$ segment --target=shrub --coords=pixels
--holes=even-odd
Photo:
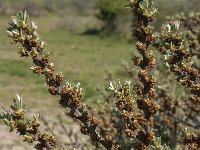
[[[126,66],[127,71],[136,84],[131,83],[131,80],[124,83],[119,82],[110,82],[108,89],[107,87],[108,94],[100,93],[104,96],[105,100],[101,110],[94,111],[91,107],[86,107],[82,100],[83,89],[81,88],[79,83],[75,84],[71,84],[64,80],[64,75],[61,73],[54,74],[54,64],[49,61],[49,53],[44,53],[45,42],[41,41],[37,29],[37,25],[33,22],[29,22],[27,12],[20,12],[12,18],[7,31],[8,36],[12,38],[14,44],[19,44],[18,51],[21,57],[31,57],[34,64],[30,69],[36,74],[45,76],[48,92],[52,95],[56,95],[60,96],[59,104],[68,112],[67,115],[81,124],[80,131],[83,135],[88,135],[96,148],[103,147],[106,149],[132,149],[145,150],[149,149],[158,150],[170,150],[171,148],[160,140],[162,139],[174,149],[197,149],[200,147],[199,122],[198,116],[200,111],[200,76],[198,66],[193,64],[191,57],[199,54],[194,51],[198,48],[199,15],[194,13],[191,17],[192,22],[187,22],[182,15],[180,21],[175,21],[178,17],[171,18],[167,25],[164,25],[161,34],[155,33],[151,24],[155,19],[157,11],[153,4],[152,0],[130,0],[129,6],[132,14],[132,33],[133,37],[136,41],[136,48],[141,56],[135,57],[133,59],[134,64],[139,68],[138,77]],[[16,130],[19,134],[23,136],[25,142],[35,143],[35,149],[65,149],[59,143],[54,134],[45,132],[39,128],[41,123],[39,121],[40,115],[35,115],[32,119],[28,119],[26,115],[26,105],[23,104],[21,97],[17,96],[14,100],[14,105],[11,105],[11,111],[2,110],[0,119],[10,128],[10,131]],[[174,97],[168,93],[171,87],[167,90],[164,85],[158,86],[157,79],[153,73],[156,64],[155,50],[153,45],[160,50],[161,54],[165,56],[165,63],[168,68],[169,73],[173,75],[176,81],[182,85],[185,90],[185,94],[179,102],[177,97]],[[193,39],[187,33],[185,30],[191,30]],[[168,136],[162,130],[170,132]],[[188,130],[198,131],[196,133]],[[164,77],[158,77],[159,80]],[[184,24],[184,28],[180,27]]]
[[[125,6],[125,4],[123,0],[116,0],[113,2],[114,1],[102,0],[98,0],[97,3],[97,8],[99,9],[99,13],[97,15],[98,18],[104,22],[104,26],[102,27],[102,31],[105,33],[111,33],[115,32],[115,31],[117,27],[116,20],[119,15],[122,14],[126,13],[126,11],[125,7],[124,7],[120,7],[124,5]]]

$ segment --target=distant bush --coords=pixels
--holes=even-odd
[[[124,0],[117,0],[113,1],[105,0],[98,0],[97,3],[97,8],[99,9],[99,13],[97,15],[98,18],[104,22],[104,26],[102,28],[103,31],[107,33],[110,33],[115,31],[117,27],[116,20],[119,15],[127,13],[127,11],[125,7],[125,3],[126,4]]]

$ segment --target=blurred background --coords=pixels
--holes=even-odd
[[[31,20],[35,21],[39,27],[38,31],[42,38],[47,44],[46,50],[50,52],[51,56],[51,61],[55,64],[56,72],[62,71],[68,82],[80,82],[82,86],[85,90],[84,95],[84,101],[88,104],[96,105],[102,98],[98,93],[97,89],[103,89],[108,83],[109,75],[113,75],[115,79],[126,80],[128,76],[122,64],[127,63],[131,64],[131,57],[135,52],[134,42],[131,39],[131,14],[127,4],[127,0],[40,0],[0,0],[0,104],[7,109],[16,93],[23,95],[24,101],[28,106],[30,113],[38,112],[42,113],[46,120],[53,122],[56,116],[64,113],[57,102],[59,97],[53,97],[48,94],[46,85],[43,77],[35,76],[29,69],[32,64],[30,60],[23,59],[18,56],[16,45],[10,45],[11,40],[6,35],[5,31],[11,16],[16,14],[19,10],[27,10]],[[159,13],[155,22],[156,30],[159,30],[164,22],[166,16],[181,12],[198,11],[200,7],[200,0],[155,0],[155,4],[158,9]],[[9,149],[31,149],[24,144],[14,134],[8,134],[8,129],[0,125],[0,149],[4,150]],[[70,120],[65,119],[63,122],[67,122],[70,128]],[[78,128],[74,130],[80,130]]]
[[[55,25],[54,28],[62,30],[73,31],[71,32],[82,33],[87,32],[95,34],[98,30],[104,28],[101,26],[105,26],[106,22],[108,25],[108,20],[113,23],[116,27],[112,29],[119,33],[124,34],[129,31],[130,26],[127,26],[129,23],[130,15],[129,10],[126,6],[128,2],[125,0],[115,0],[115,3],[108,0],[60,0],[56,1],[52,0],[17,0],[19,1],[11,0],[0,0],[0,12],[1,16],[7,16],[15,14],[18,10],[27,10],[31,17],[44,18],[51,18],[50,20],[45,22],[51,22],[51,25],[49,27],[53,28],[53,25]],[[155,0],[155,4],[158,8],[159,12],[157,19],[156,25],[158,26],[163,23],[166,16],[182,11],[187,13],[192,10],[195,11],[199,9],[200,2],[197,0],[193,0],[189,2],[189,4],[187,0],[175,0],[177,1],[169,0]]]

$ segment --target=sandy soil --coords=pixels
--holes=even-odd
[[[68,122],[61,122],[64,120],[58,118],[56,119],[60,121],[54,122],[51,120],[56,120],[49,117],[50,118],[46,119],[42,118],[40,121],[44,123],[42,124],[40,129],[44,130],[45,131],[49,131],[54,133],[60,143],[62,143],[62,147],[63,146],[67,148],[72,148],[76,147],[78,149],[82,149],[88,138],[87,136],[81,134],[79,130],[80,130],[80,128],[78,124],[76,124]],[[22,136],[20,137],[18,133],[14,132],[9,133],[9,128],[2,123],[0,123],[0,150],[35,150],[33,143],[32,145],[23,142],[23,138]],[[48,121],[48,125],[46,124],[45,126],[45,122],[47,123]]]

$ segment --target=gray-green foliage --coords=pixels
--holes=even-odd
[[[155,137],[154,139],[154,143],[152,147],[152,150],[171,150],[171,148],[165,144],[162,145],[161,140],[161,138],[159,137]]]
[[[152,150],[172,150],[168,145],[164,144],[162,144],[161,137],[155,137],[154,140],[154,142],[152,146]],[[173,150],[183,150],[179,147],[178,147]]]
[[[97,3],[97,7],[99,10],[99,15],[98,13],[97,17],[104,22],[104,26],[103,26],[102,30],[106,32],[111,32],[115,31],[115,30],[117,26],[116,21],[117,17],[128,12],[125,6],[128,2],[129,1],[123,0],[117,0],[113,1],[107,0],[98,0]]]

